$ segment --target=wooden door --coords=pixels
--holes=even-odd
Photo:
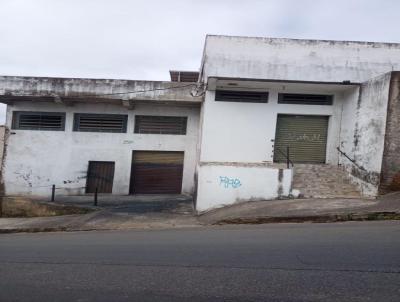
[[[86,193],[94,193],[97,187],[98,193],[112,193],[112,189],[114,176],[115,164],[114,162],[94,161],[89,161],[88,171],[87,176]]]

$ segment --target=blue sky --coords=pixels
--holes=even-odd
[[[229,0],[167,0],[144,0],[0,0],[0,75],[108,78],[141,79],[146,80],[169,80],[169,69],[197,70],[199,68],[205,35],[212,34],[344,40],[361,40],[391,42],[400,42],[398,15],[400,11],[400,0],[337,0],[333,1],[321,0],[262,0]],[[4,121],[4,106],[0,111],[0,122]]]

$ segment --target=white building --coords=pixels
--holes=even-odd
[[[374,197],[389,190],[400,189],[400,135],[397,130],[400,125],[399,77],[400,63],[400,44],[213,36],[207,36],[200,72],[171,72],[171,82],[9,77],[0,77],[0,101],[8,104],[7,121],[8,131],[3,173],[5,193],[11,195],[31,195],[48,196],[52,183],[64,188],[62,193],[72,195],[90,193],[97,187],[100,192],[118,194],[157,193],[181,193],[195,195],[196,209],[203,211],[241,201],[270,199],[302,195],[306,197],[363,196]]]
[[[193,194],[200,105],[201,99],[190,96],[191,89],[195,84],[190,86],[186,83],[152,82],[112,80],[72,79],[13,77],[1,77],[3,95],[2,100],[8,104],[6,124],[10,130],[7,140],[7,148],[3,174],[6,194],[48,196],[52,184],[56,184],[58,194],[66,194],[77,195],[92,192],[98,187],[99,192],[116,194],[145,193],[178,193]],[[126,91],[149,91],[140,93],[118,94]],[[175,86],[184,88],[170,89]]]

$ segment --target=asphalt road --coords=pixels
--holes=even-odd
[[[352,223],[320,224],[278,224],[190,229],[185,230],[54,233],[0,235],[0,301],[210,301],[400,301],[400,222]]]

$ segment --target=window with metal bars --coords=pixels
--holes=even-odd
[[[295,94],[281,93],[278,97],[278,103],[281,104],[291,104],[312,105],[332,105],[333,103],[333,96],[331,95],[327,95],[305,94]]]
[[[65,131],[65,113],[55,112],[37,112],[17,111],[13,111],[12,125],[12,129],[21,130],[33,130],[56,131]]]
[[[268,96],[269,96],[268,92],[245,91],[237,91],[221,90],[217,90],[216,92],[215,101],[234,102],[258,103],[267,103],[268,101]]]
[[[127,115],[111,114],[94,114],[78,113],[74,113],[74,126],[72,130],[82,132],[105,132],[122,133],[126,133],[127,129]]]
[[[135,115],[135,127],[134,132],[144,134],[161,134],[182,135],[186,135],[187,121],[187,117],[163,116],[155,116]]]

